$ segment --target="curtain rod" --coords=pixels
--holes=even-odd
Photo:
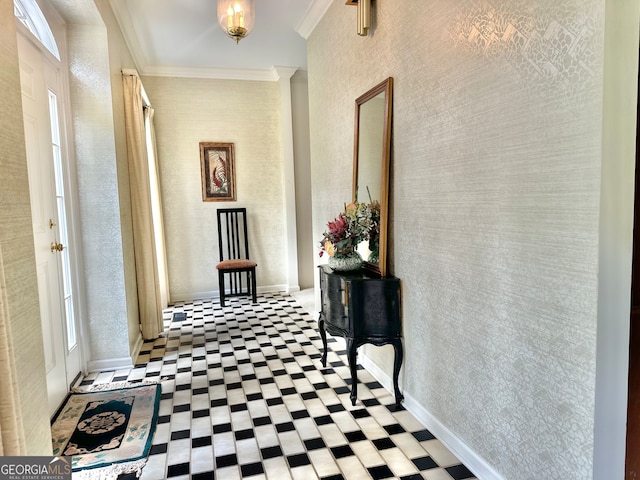
[[[124,75],[135,76],[139,78],[141,82],[141,95],[145,106],[151,106],[151,103],[142,83],[142,81],[138,72],[136,69],[123,68],[120,72]]]

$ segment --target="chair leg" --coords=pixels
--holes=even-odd
[[[254,268],[251,272],[251,283],[252,299],[253,303],[257,303],[256,281],[255,269]]]
[[[219,287],[220,305],[225,308],[225,296],[224,277],[224,273],[220,270],[218,271],[219,283]]]

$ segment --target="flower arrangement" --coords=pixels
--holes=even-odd
[[[339,214],[334,220],[327,223],[328,230],[324,232],[323,236],[320,242],[320,258],[326,252],[330,257],[346,255],[354,251],[357,245],[364,241],[371,241],[371,235],[379,231],[379,215],[380,209],[378,201],[369,204],[354,202],[346,205],[344,211]]]

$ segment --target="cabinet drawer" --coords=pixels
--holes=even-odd
[[[329,276],[325,276],[326,282],[326,288],[323,292],[323,297],[329,302],[333,302],[337,304],[343,304],[344,298],[345,282],[339,276],[331,275]]]
[[[329,301],[325,308],[325,321],[331,325],[347,332],[350,330],[349,323],[349,319],[347,313],[347,311],[342,303],[340,302]]]

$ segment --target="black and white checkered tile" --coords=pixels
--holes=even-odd
[[[464,466],[405,409],[396,410],[393,397],[364,369],[359,369],[358,403],[352,407],[349,398],[351,381],[342,339],[329,338],[328,368],[322,368],[320,361],[322,344],[315,321],[293,297],[283,294],[263,294],[256,305],[244,298],[231,299],[223,310],[217,301],[200,301],[176,304],[165,311],[165,333],[160,339],[145,343],[134,369],[88,375],[81,384],[126,381],[159,380],[163,384],[158,424],[148,462],[142,473],[142,480],[176,479],[219,480],[249,479],[300,480],[410,479],[451,480],[474,479],[472,473]]]

